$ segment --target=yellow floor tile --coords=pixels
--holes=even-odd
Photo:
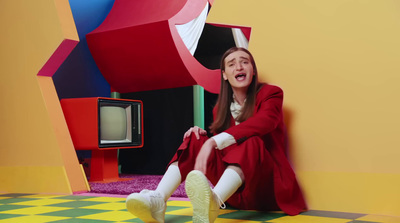
[[[365,221],[373,221],[377,222],[392,223],[400,223],[400,217],[393,216],[389,216],[373,215],[366,215],[366,216],[359,218],[356,220]]]
[[[167,202],[167,206],[173,206],[188,207],[192,207],[191,203],[189,202],[191,201],[176,201],[170,200]]]
[[[115,211],[120,210],[125,210],[126,208],[126,204],[124,203],[103,203],[105,204],[100,204],[88,206],[82,207],[80,208],[85,209],[90,209],[107,210],[111,210]]]
[[[88,201],[105,202],[121,202],[126,200],[125,198],[111,197],[96,197],[92,198],[83,199],[80,201]]]
[[[268,222],[279,223],[347,223],[352,220],[347,219],[333,218],[322,217],[314,216],[300,215],[296,215],[298,216],[286,216],[268,221]]]

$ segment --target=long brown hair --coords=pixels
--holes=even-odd
[[[221,63],[220,67],[221,71],[221,82],[220,93],[217,100],[216,105],[216,114],[214,122],[210,125],[210,130],[213,134],[217,134],[224,131],[230,127],[231,119],[231,115],[230,106],[233,101],[233,91],[229,81],[223,79],[223,71],[225,71],[225,58],[234,52],[238,51],[242,51],[248,54],[252,65],[254,74],[253,79],[249,86],[245,103],[241,110],[241,114],[237,117],[236,121],[241,122],[246,120],[253,115],[255,104],[256,94],[259,88],[257,68],[254,59],[252,55],[247,49],[238,47],[232,47],[224,53],[221,59]]]

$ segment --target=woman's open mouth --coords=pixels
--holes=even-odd
[[[245,73],[241,73],[239,74],[238,74],[235,76],[236,80],[241,81],[245,80],[246,76],[246,74]]]

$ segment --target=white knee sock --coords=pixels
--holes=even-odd
[[[239,175],[235,170],[228,168],[227,168],[219,180],[217,184],[214,188],[213,191],[218,195],[220,199],[224,202],[233,194],[237,191],[238,188],[242,185],[242,181]]]
[[[164,197],[165,201],[167,201],[180,184],[181,182],[181,176],[179,168],[177,165],[170,165],[159,183],[157,187],[156,191],[161,193]]]

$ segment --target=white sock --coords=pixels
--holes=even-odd
[[[213,190],[219,197],[224,203],[230,196],[236,192],[238,188],[242,185],[242,181],[239,175],[235,170],[228,168],[224,171],[224,173],[223,174],[216,185]]]
[[[179,168],[177,165],[170,165],[159,183],[157,187],[156,191],[161,193],[164,197],[164,200],[167,201],[180,184],[181,182],[181,176]]]

